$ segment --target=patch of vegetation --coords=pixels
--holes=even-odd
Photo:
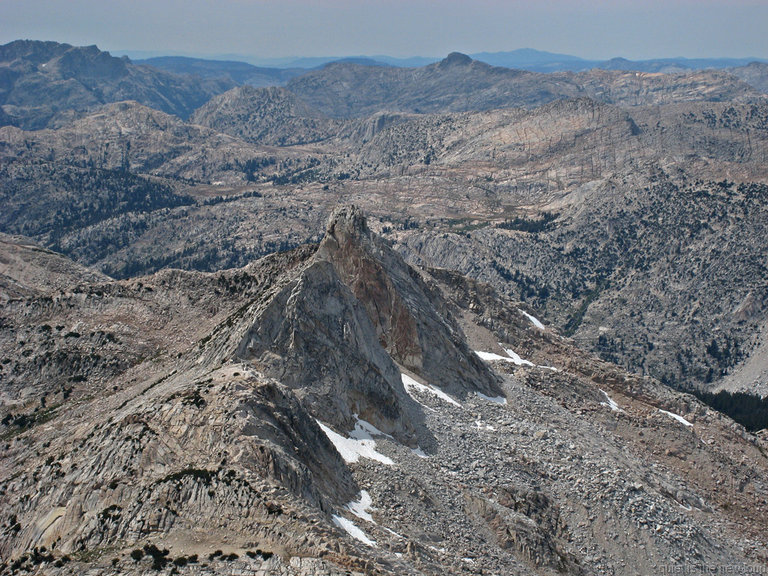
[[[29,235],[50,233],[56,250],[61,251],[65,246],[57,246],[57,242],[69,230],[81,229],[123,213],[134,212],[148,212],[160,209],[194,204],[192,197],[176,194],[170,186],[120,170],[112,170],[88,167],[80,168],[52,164],[36,169],[49,172],[37,175],[42,193],[34,195],[24,194],[24,181],[13,183],[11,187],[18,186],[18,190],[10,190],[11,195],[15,191],[16,197],[28,200],[23,207],[24,218],[4,223],[10,232],[23,226]]]
[[[122,508],[118,505],[114,504],[101,511],[98,516],[101,522],[105,522],[114,519],[118,519],[120,516]]]
[[[7,439],[33,427],[51,420],[55,415],[57,410],[60,406],[59,404],[41,410],[37,410],[31,413],[23,414],[18,414],[8,413],[0,422],[0,423],[8,428],[4,433],[0,435],[0,439]]]
[[[21,529],[21,526],[16,515],[14,514],[9,517],[9,519],[5,525],[8,531],[12,532],[15,536]]]
[[[246,175],[246,180],[249,182],[253,182],[257,181],[257,175],[262,169],[276,164],[276,158],[272,157],[262,157],[260,158],[253,158],[243,162],[236,160],[236,168]]]
[[[64,566],[64,565],[70,561],[70,557],[68,555],[64,555],[54,563],[54,566],[59,567],[59,568]]]
[[[738,363],[744,356],[738,341],[727,335],[719,342],[714,337],[706,349],[706,354],[716,362],[718,368],[719,376],[725,375],[730,367]],[[710,382],[714,380],[715,375],[711,372],[705,381]]]
[[[160,550],[153,544],[148,544],[143,547],[143,551],[152,558],[153,563],[152,566],[154,570],[163,570],[169,561],[168,556],[170,552],[166,549]]]
[[[466,233],[487,227],[489,223],[485,221],[481,221],[469,218],[461,218],[457,219],[449,219],[447,222],[448,226],[454,231],[458,233]]]
[[[552,228],[550,224],[559,217],[559,213],[544,213],[540,219],[528,219],[519,217],[497,224],[497,228],[520,231],[530,233],[538,233],[546,231]]]
[[[249,550],[246,553],[247,556],[253,559],[260,558],[264,560],[267,560],[273,556],[274,554],[271,552],[262,551],[261,549],[257,549],[254,551]]]
[[[62,567],[65,563],[69,561],[69,557],[65,556],[60,559],[56,560],[52,552],[49,552],[44,546],[39,548],[35,547],[30,553],[25,554],[14,560],[9,564],[5,562],[0,563],[0,574],[24,572],[27,573],[37,572],[36,566],[43,564],[52,564],[57,567]]]
[[[276,185],[299,184],[322,180],[320,171],[316,168],[320,165],[320,160],[315,158],[310,158],[305,161],[293,161],[291,158],[283,162],[284,172],[272,175],[267,179]]]
[[[744,426],[748,431],[753,432],[768,428],[768,397],[764,398],[751,394],[739,392],[733,393],[726,391],[721,391],[716,393],[692,391],[698,398],[712,408],[730,417],[735,421]]]
[[[573,335],[579,327],[590,304],[596,300],[602,291],[608,288],[609,283],[607,279],[601,279],[594,288],[587,293],[575,311],[570,314],[564,326],[563,333],[569,337]]]
[[[181,402],[185,405],[193,405],[198,408],[202,408],[206,405],[206,401],[200,394],[198,390],[193,390],[184,395]]]
[[[263,195],[257,191],[250,191],[241,194],[237,194],[226,196],[220,195],[207,198],[199,203],[204,206],[211,206],[224,203],[229,203],[248,198],[259,198]]]

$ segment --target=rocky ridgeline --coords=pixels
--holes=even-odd
[[[119,358],[136,346],[137,335],[152,326],[155,356],[135,359],[112,374],[90,371],[74,392],[44,413],[30,410],[27,422],[3,421],[0,560],[4,572],[131,574],[161,573],[348,574],[629,574],[658,572],[663,566],[735,566],[745,570],[765,565],[768,445],[693,399],[589,356],[489,286],[448,271],[412,269],[370,230],[361,210],[342,207],[331,216],[321,245],[266,258],[241,269],[211,275],[171,271],[132,281],[87,283],[57,305],[36,309],[37,303],[60,299],[73,288],[42,285],[22,297],[9,293],[1,308],[3,325],[40,324],[76,317],[89,326],[123,313],[125,339],[99,351]],[[18,380],[39,378],[39,366],[20,364],[3,369]],[[3,355],[14,355],[33,342],[2,340]],[[22,284],[21,265],[5,268],[6,284]],[[3,404],[19,413],[29,408],[17,397]],[[64,259],[54,259],[62,275]]]

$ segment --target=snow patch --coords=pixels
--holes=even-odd
[[[480,392],[476,392],[477,396],[487,401],[502,405],[507,405],[507,400],[504,396],[491,397],[484,394]]]
[[[405,537],[398,533],[388,528],[384,527],[383,528],[384,530],[397,538],[405,540]],[[398,557],[402,557],[402,553],[401,555]],[[397,556],[397,552],[395,555]]]
[[[693,426],[693,424],[681,416],[665,410],[659,409],[659,411],[673,418],[682,424],[686,426],[691,427]]]
[[[351,513],[365,521],[376,524],[369,512],[372,505],[372,499],[369,493],[365,490],[361,490],[360,495],[360,500],[350,502],[345,506]]]
[[[524,365],[531,366],[535,365],[531,362],[523,359],[513,352],[509,350],[505,350],[509,356],[501,356],[495,353],[479,351],[474,352],[482,359],[486,361],[502,361],[515,364],[520,366]]]
[[[409,395],[418,401],[418,399],[413,395],[413,391],[425,392],[433,395],[449,403],[458,407],[462,405],[443,391],[426,384],[422,384],[405,374],[401,374],[401,378],[406,391]]]
[[[376,546],[376,542],[372,540],[358,527],[351,521],[345,518],[335,515],[332,516],[334,524],[346,531],[350,536],[369,546],[374,547]]]
[[[356,438],[347,438],[335,432],[329,427],[318,420],[316,420],[318,424],[342,457],[346,463],[357,463],[360,457],[368,458],[386,465],[394,465],[394,461],[376,450],[376,443],[369,434],[363,431],[362,427],[358,430],[358,426],[356,423],[355,430]]]
[[[600,405],[609,407],[613,411],[617,412],[624,413],[624,410],[620,408],[618,404],[611,398],[609,396],[604,390],[600,389],[600,391],[605,397],[607,402],[601,402]]]
[[[502,346],[502,348],[508,356],[501,356],[492,352],[474,351],[480,358],[486,361],[502,361],[514,364],[520,366],[528,366],[551,370],[555,372],[559,372],[559,369],[550,366],[540,365],[536,365],[531,361],[523,359],[514,351]]]
[[[528,365],[532,366],[534,365],[531,361],[522,359],[516,352],[510,349],[504,348],[505,352],[508,354],[515,364],[522,365]]]
[[[474,424],[475,428],[478,430],[496,431],[494,430],[496,429],[492,426],[484,423],[479,419],[477,419]]]
[[[523,310],[518,308],[518,311],[524,315],[535,327],[541,330],[545,330],[545,325],[544,327],[543,323],[533,316]]]

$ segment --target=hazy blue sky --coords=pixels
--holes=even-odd
[[[768,58],[768,0],[477,0],[469,1],[447,0],[280,0],[0,0],[0,44],[21,38],[62,41],[78,45],[96,44],[104,50],[143,50],[210,54],[241,54],[259,57],[306,56],[336,56],[385,54],[395,56],[443,56],[450,52],[503,51],[526,47],[598,59],[620,56],[637,59],[671,56],[702,57],[720,56]]]

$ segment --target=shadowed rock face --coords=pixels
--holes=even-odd
[[[414,404],[404,392],[398,369],[378,342],[375,330],[361,304],[341,281],[329,262],[315,261],[309,264],[296,279],[283,288],[264,309],[238,347],[237,355],[294,389],[314,416],[344,431],[354,428],[355,414],[406,443],[412,443],[414,428],[411,417],[404,417],[404,405]]]

